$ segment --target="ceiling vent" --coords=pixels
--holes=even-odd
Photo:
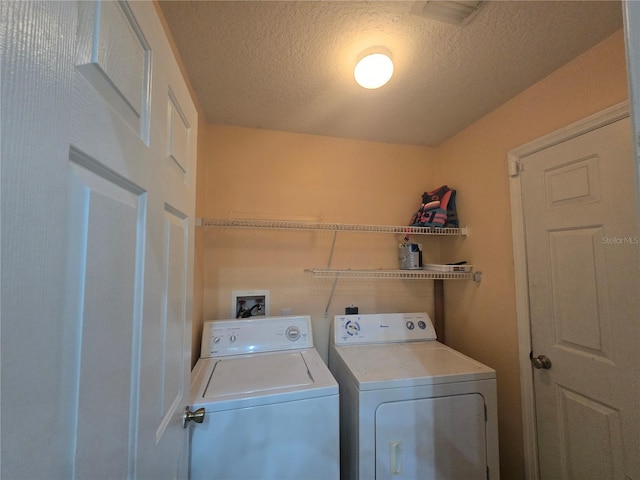
[[[480,9],[485,2],[481,1],[453,0],[428,0],[424,1],[416,1],[410,12],[416,15],[435,20],[458,26],[465,26],[470,22]]]

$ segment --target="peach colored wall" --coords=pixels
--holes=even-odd
[[[234,127],[208,126],[199,132],[204,143],[199,163],[203,166],[204,208],[198,208],[201,216],[213,218],[247,218],[394,225],[406,225],[419,205],[422,192],[429,184],[434,185],[436,160],[430,148],[385,144]],[[360,312],[421,311],[433,312],[433,282],[426,281],[339,280],[326,319],[324,315],[333,285],[333,279],[314,279],[304,268],[327,267],[333,236],[332,232],[253,230],[217,228],[203,230],[204,251],[204,319],[231,318],[231,295],[233,290],[270,289],[271,315],[280,315],[283,309],[290,309],[295,314],[311,314],[316,346],[326,360],[330,319],[351,304],[358,305]],[[349,268],[397,268],[398,244],[402,239],[393,234],[350,233],[340,232],[337,237],[331,266]],[[430,239],[424,244],[426,258],[436,259],[439,239]]]
[[[467,282],[445,282],[446,338],[449,345],[495,368],[498,376],[502,479],[523,479],[523,460],[513,256],[507,155],[510,150],[627,99],[626,70],[623,33],[620,31],[483,118],[437,149],[442,177],[459,190],[458,208],[460,217],[470,230],[470,234],[456,253],[473,262],[474,268],[484,273],[481,284]],[[443,255],[448,251],[448,246],[443,244]]]

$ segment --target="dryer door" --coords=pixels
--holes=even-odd
[[[384,403],[376,409],[376,480],[389,479],[485,480],[489,477],[487,470],[485,405],[483,397],[479,394],[464,394],[451,396]]]

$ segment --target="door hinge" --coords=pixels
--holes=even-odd
[[[509,163],[509,176],[512,177],[517,177],[524,169],[521,161],[517,160],[514,160]]]

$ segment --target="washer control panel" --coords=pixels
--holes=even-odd
[[[339,315],[334,317],[333,332],[333,340],[336,345],[416,341],[436,340],[436,334],[431,320],[427,313],[415,313],[366,314],[360,315]]]
[[[203,331],[201,349],[201,358],[296,349],[313,348],[313,342],[310,316],[286,316],[284,317],[265,317],[246,319],[220,320],[205,322],[203,326]]]

